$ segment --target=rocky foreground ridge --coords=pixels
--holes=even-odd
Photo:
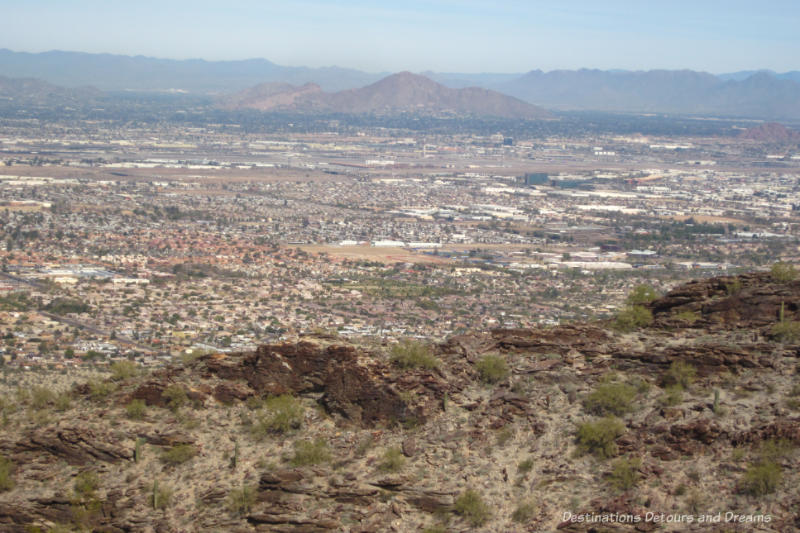
[[[623,333],[611,321],[537,329],[497,330],[453,337],[425,350],[413,342],[401,346],[353,345],[335,337],[320,336],[260,347],[253,353],[208,354],[149,374],[119,365],[111,379],[76,385],[68,395],[52,395],[37,389],[2,399],[3,426],[0,443],[0,531],[218,532],[531,531],[787,531],[800,530],[800,346],[794,324],[800,320],[800,281],[778,279],[769,272],[694,281],[641,305],[649,319]],[[593,523],[567,521],[564,514],[641,517],[641,521]],[[648,514],[694,518],[663,524],[646,519]],[[720,512],[721,523],[698,523],[697,517]]]

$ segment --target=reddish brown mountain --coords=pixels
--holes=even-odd
[[[392,114],[408,112],[434,115],[485,116],[531,119],[550,118],[550,114],[543,109],[518,99],[494,91],[478,88],[452,89],[420,75],[404,72],[392,75],[365,87],[333,93],[324,93],[314,83],[299,87],[283,84],[263,84],[231,96],[221,102],[220,106],[229,109],[288,110],[306,112],[320,111],[351,114]]]
[[[778,144],[796,144],[800,143],[800,132],[787,128],[779,123],[766,123],[756,127],[750,128],[742,132],[739,138],[760,142]]]

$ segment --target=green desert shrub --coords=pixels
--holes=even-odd
[[[13,470],[13,463],[8,459],[1,455],[0,456],[0,492],[11,490],[14,486],[14,481],[12,476]]]
[[[620,311],[617,316],[613,325],[616,330],[623,332],[631,332],[639,328],[649,326],[653,321],[653,316],[650,310],[640,305],[629,306]]]
[[[526,474],[531,471],[534,465],[534,462],[532,458],[528,458],[518,463],[517,470],[519,474]]]
[[[794,342],[800,339],[800,322],[796,321],[781,321],[781,322],[774,324],[771,329],[772,336],[781,341],[788,342]]]
[[[116,390],[116,385],[110,382],[99,380],[92,380],[87,383],[89,390],[89,395],[92,400],[97,401],[103,400]]]
[[[54,402],[54,406],[55,410],[61,412],[69,410],[71,406],[71,393],[65,392],[57,395]]]
[[[641,466],[641,460],[637,458],[621,458],[614,461],[607,477],[607,481],[612,488],[619,491],[627,491],[636,486],[640,479],[639,470]]]
[[[181,385],[173,384],[165,388],[162,394],[162,396],[166,403],[168,408],[174,412],[185,406],[188,402],[188,396],[185,389]]]
[[[725,287],[727,295],[732,296],[736,295],[736,294],[740,293],[743,287],[741,280],[739,278],[735,278],[734,280],[726,284]]]
[[[513,438],[515,433],[512,425],[506,425],[500,429],[495,433],[495,437],[497,445],[502,447],[509,443]]]
[[[294,442],[294,453],[290,460],[291,466],[307,466],[316,465],[328,462],[331,456],[329,447],[326,441],[322,437],[313,441],[307,440],[302,440]]]
[[[776,281],[784,283],[794,281],[797,277],[798,273],[794,265],[783,261],[779,261],[772,265],[770,273],[772,278]]]
[[[775,492],[782,479],[782,473],[780,465],[773,461],[769,460],[761,460],[748,468],[743,477],[741,483],[741,488],[743,492],[755,496],[763,496]]]
[[[505,359],[498,355],[489,354],[480,359],[475,366],[480,378],[484,383],[493,384],[503,380],[508,377],[510,371]]]
[[[683,396],[684,390],[681,386],[677,385],[669,385],[664,388],[664,395],[660,398],[661,403],[665,406],[672,406],[679,405],[683,400]]]
[[[126,405],[125,409],[127,418],[134,420],[139,420],[143,419],[146,415],[147,410],[145,401],[141,399],[134,399]]]
[[[637,393],[643,395],[647,395],[651,388],[650,382],[643,378],[638,376],[636,376],[629,380],[629,384],[635,388]]]
[[[616,439],[625,433],[625,426],[619,419],[612,417],[607,417],[598,420],[585,422],[579,425],[577,431],[576,439],[579,454],[592,454],[599,458],[607,458],[617,454],[617,448],[615,441]]]
[[[701,318],[700,313],[694,311],[684,310],[674,315],[675,319],[679,320],[683,322],[687,322],[689,324],[693,324]]]
[[[601,383],[585,398],[583,403],[585,410],[589,413],[601,416],[612,415],[620,416],[633,410],[634,406],[634,401],[637,395],[636,388],[625,383],[617,382]]]
[[[80,473],[76,476],[73,484],[73,488],[76,495],[77,496],[82,499],[91,499],[95,497],[96,490],[99,488],[99,479],[97,475],[94,471],[85,471]]]
[[[465,518],[472,526],[477,527],[486,523],[491,516],[490,506],[484,502],[479,492],[472,489],[468,489],[458,496],[454,504],[454,512]]]
[[[522,524],[526,523],[535,517],[538,510],[536,503],[530,500],[526,500],[519,503],[513,512],[511,517],[514,522]]]
[[[232,489],[228,495],[226,503],[228,510],[239,516],[243,516],[248,514],[256,500],[256,487],[244,485],[240,488]]]
[[[658,298],[659,294],[652,286],[645,284],[640,284],[633,289],[626,299],[626,303],[632,306],[641,305],[651,302]]]
[[[169,507],[173,496],[173,491],[170,487],[159,484],[158,481],[154,481],[152,488],[148,497],[148,502],[151,507],[156,510],[160,510]]]
[[[787,439],[769,439],[761,443],[759,450],[759,455],[763,461],[779,461],[789,456],[792,452],[794,448],[792,442]]]
[[[299,429],[302,425],[304,418],[305,410],[299,399],[287,394],[269,398],[264,403],[263,409],[256,416],[256,420],[251,429],[251,433],[258,438],[263,438],[269,434],[285,434],[293,430]]]
[[[50,405],[55,403],[56,395],[51,389],[43,386],[35,386],[31,388],[30,397],[31,406],[36,409],[42,409],[47,407]]]
[[[378,465],[378,469],[384,472],[395,473],[400,471],[404,467],[406,460],[400,448],[396,447],[393,447],[386,450],[381,461]]]
[[[197,448],[191,444],[178,444],[162,452],[161,457],[161,461],[169,465],[177,465],[182,464],[194,458],[197,454]]]
[[[684,389],[688,389],[694,380],[696,373],[696,369],[690,364],[680,361],[674,361],[666,372],[662,375],[661,384],[663,387],[678,386]]]
[[[112,376],[112,380],[117,381],[128,379],[137,375],[138,371],[137,365],[131,361],[124,360],[122,361],[117,361],[112,364],[110,368]]]
[[[440,362],[433,354],[430,344],[411,339],[405,339],[392,346],[390,356],[392,362],[405,369],[412,368],[434,369],[438,367]]]

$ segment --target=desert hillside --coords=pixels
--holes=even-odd
[[[60,393],[44,375],[39,386],[16,386],[19,376],[5,375],[0,444],[0,531],[206,532],[545,531],[750,531],[788,532],[800,529],[800,378],[800,284],[789,267],[768,272],[693,281],[660,297],[640,286],[615,321],[565,325],[543,329],[495,330],[454,337],[436,345],[413,339],[396,345],[352,344],[325,334],[262,347],[251,353],[206,353],[151,372],[119,362],[108,377],[92,379]]]

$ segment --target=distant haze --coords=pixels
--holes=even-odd
[[[800,13],[794,0],[755,2],[747,0],[722,0],[651,2],[636,0],[571,0],[567,2],[529,2],[518,0],[412,0],[401,2],[297,0],[286,2],[256,0],[200,1],[187,0],[120,2],[85,0],[79,2],[4,0],[3,9],[4,28],[0,40],[0,48],[36,52],[56,49],[182,59],[201,58],[209,60],[265,58],[282,65],[337,66],[373,72],[421,71],[456,72],[525,72],[536,69],[690,69],[715,73],[763,69],[787,71],[798,69]]]
[[[515,74],[424,73],[425,77],[409,76],[394,79],[405,83],[379,85],[380,91],[328,94],[364,88],[384,78],[389,74],[334,67],[322,68],[282,66],[265,59],[238,61],[174,60],[102,54],[55,52],[34,54],[0,50],[0,79],[7,78],[0,86],[0,97],[12,98],[17,102],[36,87],[36,99],[71,101],[92,96],[91,91],[70,91],[30,83],[31,78],[68,89],[92,86],[103,91],[184,92],[200,95],[227,95],[255,87],[226,102],[225,107],[250,107],[263,110],[293,109],[299,111],[362,113],[406,109],[424,109],[434,113],[443,112],[529,117],[543,116],[541,109],[533,110],[530,105],[556,110],[584,110],[622,112],[644,112],[757,118],[775,120],[800,120],[800,72],[740,71],[719,76],[691,70],[608,71],[586,69],[545,71],[537,70]],[[359,99],[374,97],[373,103],[365,107]],[[427,82],[426,78],[442,85],[437,87]],[[474,88],[460,92],[453,89]]]

